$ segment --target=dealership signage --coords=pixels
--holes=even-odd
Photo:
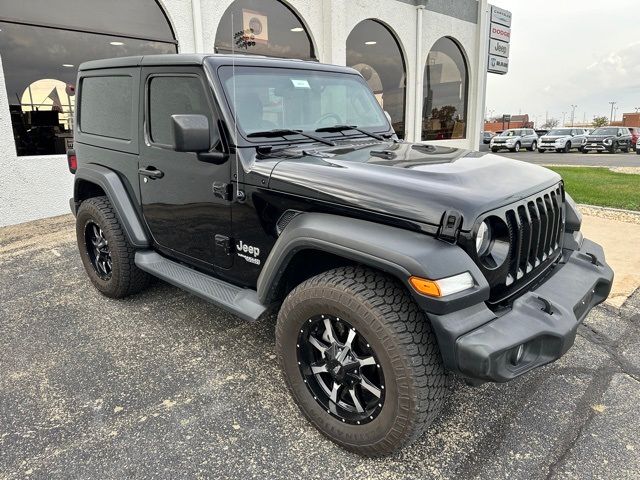
[[[512,14],[508,11],[491,5],[491,18],[489,36],[488,72],[499,74],[507,74],[509,66],[509,60]]]

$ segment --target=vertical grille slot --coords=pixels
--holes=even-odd
[[[540,261],[538,257],[538,247],[540,243],[541,224],[538,211],[536,207],[534,202],[529,202],[527,206],[531,217],[532,233],[532,242],[530,248],[530,263],[534,268],[539,265]]]
[[[539,213],[541,226],[540,237],[540,242],[538,246],[538,257],[541,263],[546,259],[547,245],[549,233],[549,225],[547,213],[545,208],[543,199],[539,197],[534,201]]]
[[[519,267],[525,274],[532,270],[532,265],[530,261],[530,254],[532,243],[532,229],[531,222],[526,210],[525,206],[519,206],[517,210],[520,223],[522,230],[523,239],[519,264]]]

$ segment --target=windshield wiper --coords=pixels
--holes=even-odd
[[[386,139],[384,136],[373,133],[363,129],[361,129],[354,125],[333,125],[335,126],[322,127],[315,130],[317,132],[342,132],[348,130],[353,130],[373,138],[377,140],[383,141]]]
[[[300,135],[308,138],[331,146],[336,146],[335,142],[313,134],[305,132],[301,130],[287,129],[274,129],[268,130],[255,132],[248,134],[247,137],[284,137],[288,135]]]

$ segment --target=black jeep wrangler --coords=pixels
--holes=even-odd
[[[144,289],[155,275],[251,322],[277,310],[276,347],[285,380],[302,412],[323,434],[349,450],[372,456],[387,454],[416,439],[438,414],[445,398],[450,371],[472,383],[505,382],[559,358],[572,346],[579,322],[609,294],[613,276],[601,248],[580,235],[581,217],[557,174],[544,168],[488,154],[400,141],[363,78],[351,68],[298,61],[219,55],[172,55],[122,58],[84,63],[79,70],[75,147],[67,157],[76,182],[71,207],[77,218],[77,241],[85,269],[96,289],[117,299]]]

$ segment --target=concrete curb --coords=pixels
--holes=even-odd
[[[588,204],[578,204],[579,207],[583,207],[596,210],[605,211],[609,211],[613,213],[622,213],[631,215],[636,216],[640,219],[640,211],[638,211],[608,207],[597,206]]]

